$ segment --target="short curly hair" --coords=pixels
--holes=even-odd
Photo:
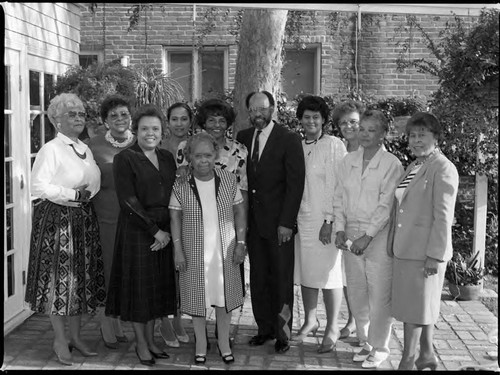
[[[127,108],[130,114],[131,110],[131,105],[129,101],[124,97],[120,95],[113,95],[106,97],[103,101],[100,108],[100,113],[102,121],[104,122],[108,116],[109,112],[117,107],[122,106],[127,107]]]
[[[339,126],[339,122],[341,118],[345,115],[349,113],[356,112],[361,116],[365,109],[364,103],[357,101],[351,100],[347,100],[336,105],[333,110],[331,119],[334,126]]]
[[[379,126],[386,132],[390,131],[389,130],[389,123],[387,118],[384,114],[384,113],[378,110],[368,109],[362,113],[360,119],[360,123],[368,119],[373,119],[378,122]]]
[[[442,136],[442,127],[439,121],[433,114],[426,112],[416,112],[407,122],[405,130],[407,137],[412,127],[423,127],[433,133],[434,137],[438,140],[440,140]]]
[[[311,96],[305,96],[299,103],[296,111],[296,115],[298,119],[302,119],[305,110],[311,110],[309,111],[319,112],[323,118],[325,125],[328,121],[330,110],[328,105],[323,98],[318,96],[314,96],[310,95]]]
[[[161,124],[162,134],[163,135],[165,131],[165,122],[163,114],[157,106],[152,104],[145,104],[137,109],[132,119],[132,131],[137,135],[138,125],[139,122],[142,118],[147,116],[156,117],[160,120]]]
[[[193,136],[189,137],[183,150],[184,155],[187,161],[191,163],[191,154],[194,148],[197,144],[205,142],[212,145],[218,155],[219,147],[214,137],[205,131],[194,134]]]
[[[236,117],[236,113],[230,104],[224,101],[219,99],[213,98],[214,99],[209,99],[203,102],[198,110],[197,117],[197,123],[201,128],[205,129],[205,124],[209,116],[221,116],[225,118],[227,122],[228,127],[232,125]]]
[[[49,106],[47,110],[47,114],[50,121],[55,128],[58,121],[57,119],[66,112],[68,107],[76,106],[76,105],[80,104],[84,105],[83,101],[74,93],[61,93],[53,98],[50,102]]]

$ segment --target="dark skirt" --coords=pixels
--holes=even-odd
[[[151,251],[150,247],[154,242],[154,238],[148,231],[144,229],[134,216],[121,212],[119,218],[115,242],[115,247],[106,304],[105,314],[127,321],[146,323],[148,321],[166,316],[174,313],[176,309],[176,285],[172,244],[158,251]],[[168,220],[168,210],[164,208],[160,210],[152,210],[147,213],[156,217],[155,221],[160,228],[165,228],[165,220]]]
[[[92,203],[83,204],[79,207],[71,207],[60,205],[45,200],[35,205],[32,226],[30,250],[25,301],[30,304],[32,310],[36,312],[57,315],[74,316],[86,313],[94,314],[97,307],[103,306],[106,298],[105,292],[102,253],[99,237],[99,229],[96,215]]]

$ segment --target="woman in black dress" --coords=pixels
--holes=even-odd
[[[106,314],[132,322],[136,338],[136,353],[141,363],[150,366],[155,363],[155,358],[168,358],[168,354],[158,348],[153,341],[155,319],[174,313],[176,306],[175,283],[170,231],[170,221],[168,205],[176,170],[174,158],[170,152],[158,148],[164,128],[163,116],[157,107],[149,104],[138,109],[133,119],[132,130],[136,133],[137,141],[134,145],[116,155],[113,164],[113,172],[120,209],[106,309]]]

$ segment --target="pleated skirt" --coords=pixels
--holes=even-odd
[[[97,218],[92,203],[85,203],[78,207],[71,207],[60,205],[45,200],[35,205],[33,218],[25,300],[34,312],[57,315],[74,316],[86,313],[94,314],[97,307],[103,306],[106,298],[102,255]]]

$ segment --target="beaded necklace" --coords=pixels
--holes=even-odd
[[[117,148],[123,148],[128,146],[133,140],[133,135],[131,131],[129,130],[126,131],[126,138],[123,142],[119,142],[116,140],[114,138],[111,134],[111,130],[108,130],[105,135],[105,139],[113,146]]]

